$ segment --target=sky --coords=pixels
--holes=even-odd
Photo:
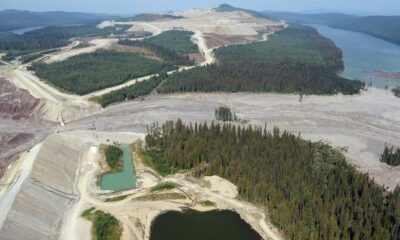
[[[222,3],[227,3],[239,7],[261,11],[262,10],[272,10],[306,12],[323,12],[330,11],[360,14],[383,14],[387,15],[394,14],[400,15],[400,0],[299,0],[227,0],[223,1],[213,0],[0,0],[0,9],[17,9],[37,11],[59,10],[66,11],[92,12],[118,14],[130,14],[146,12],[165,12],[171,10],[180,10],[198,7],[202,8],[207,7],[215,7]]]

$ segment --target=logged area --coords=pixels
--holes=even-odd
[[[398,187],[391,193],[384,193],[384,189],[373,182],[366,174],[362,174],[346,163],[345,159],[339,150],[320,142],[307,141],[287,132],[280,132],[277,127],[271,132],[261,128],[241,128],[230,125],[198,124],[186,126],[179,119],[176,123],[168,122],[159,128],[153,128],[146,137],[146,149],[158,156],[152,159],[167,168],[191,170],[198,176],[218,175],[229,180],[238,186],[239,193],[243,199],[268,208],[272,222],[283,231],[288,239],[397,239],[400,235],[400,218],[398,211],[400,204],[400,191]]]
[[[321,36],[313,28],[294,25],[279,32],[269,41],[244,45],[230,46],[219,49],[214,53],[218,60],[218,64],[193,69],[174,74],[167,78],[159,89],[160,93],[181,92],[210,92],[217,91],[238,92],[242,91],[259,92],[272,92],[318,94],[334,94],[340,92],[346,94],[357,94],[364,85],[362,82],[349,80],[338,76],[337,72],[343,69],[342,54],[332,41]]]
[[[144,57],[137,54],[126,53],[101,50],[93,53],[85,54],[72,57],[64,61],[49,64],[39,63],[32,64],[31,70],[35,71],[38,77],[64,90],[82,95],[95,91],[120,84],[128,80],[149,75],[166,70],[172,70],[174,67],[170,64]]]

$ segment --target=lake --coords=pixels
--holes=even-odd
[[[151,226],[150,240],[230,240],[260,240],[262,239],[256,231],[252,229],[250,225],[240,218],[238,213],[226,210],[222,211],[215,210],[217,211],[200,212],[192,210],[188,210],[183,212],[174,211],[170,211],[160,215],[153,222]]]
[[[23,35],[25,33],[36,30],[43,28],[44,28],[44,26],[40,26],[38,27],[29,27],[25,28],[17,29],[12,30],[11,32],[17,35]]]
[[[124,144],[120,146],[123,152],[123,172],[104,174],[101,178],[101,189],[104,190],[120,191],[135,188],[136,186],[136,179],[134,166],[132,157],[132,153],[130,145]]]
[[[372,82],[373,86],[381,88],[400,86],[400,74],[392,74],[400,71],[400,46],[366,34],[350,31],[334,28],[325,25],[311,24],[309,26],[316,28],[320,34],[334,41],[337,46],[343,51],[343,58],[345,69],[341,75],[347,78],[356,79],[369,83]]]
[[[11,32],[17,35],[23,35],[25,33],[40,29],[47,27],[48,26],[39,26],[37,27],[31,27],[15,29],[10,31]],[[57,26],[63,27],[76,26],[82,26],[85,24],[65,24],[63,25],[54,25]]]

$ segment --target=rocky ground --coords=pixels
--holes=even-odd
[[[9,164],[16,160],[15,154],[25,151],[33,147],[39,141],[48,135],[52,130],[55,124],[41,120],[37,113],[41,107],[41,100],[33,97],[28,91],[21,89],[17,87],[7,79],[0,77],[0,178],[4,173]]]

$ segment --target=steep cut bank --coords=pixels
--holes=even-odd
[[[37,156],[33,156],[30,167],[32,171],[27,174],[26,178],[22,183],[20,189],[13,200],[8,199],[10,192],[14,190],[12,185],[10,190],[6,192],[1,201],[7,200],[12,201],[12,205],[10,209],[2,209],[3,213],[7,216],[1,226],[0,235],[6,239],[30,239],[35,240],[54,239],[58,236],[60,226],[64,213],[77,197],[77,193],[74,189],[75,179],[75,173],[78,166],[78,161],[82,142],[69,136],[53,135],[45,140],[38,149]],[[25,171],[24,167],[21,171]]]
[[[40,110],[43,104],[41,100],[33,97],[28,91],[17,87],[8,79],[0,76],[0,161],[0,179],[9,165],[15,161],[17,157],[16,154],[27,150],[31,148],[42,139],[51,131],[53,124],[46,121],[40,120]]]

